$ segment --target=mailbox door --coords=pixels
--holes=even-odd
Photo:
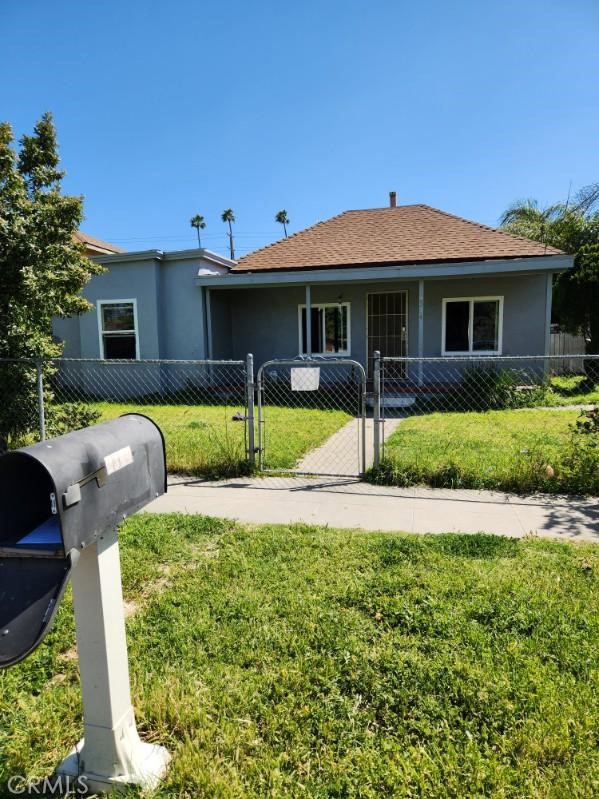
[[[11,666],[23,659],[38,646],[51,627],[56,612],[68,581],[71,568],[71,557],[62,558],[48,557],[44,558],[18,557],[7,557],[0,560],[0,668]]]

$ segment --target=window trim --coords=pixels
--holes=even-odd
[[[503,347],[503,317],[504,295],[497,295],[495,296],[451,297],[442,299],[441,352],[443,356],[467,357],[472,356],[501,355]],[[473,307],[475,302],[484,302],[486,301],[497,301],[499,304],[497,338],[498,346],[496,350],[473,350]],[[445,349],[446,333],[446,305],[451,302],[469,302],[469,308],[468,337],[469,345],[468,351],[449,351]]]
[[[106,359],[104,351],[104,335],[112,334],[103,330],[102,308],[107,305],[124,304],[133,304],[134,327],[134,331],[118,331],[125,333],[134,334],[135,338],[135,360],[140,360],[139,333],[137,307],[137,298],[127,298],[125,299],[109,299],[97,300],[97,318],[99,341],[99,346],[100,358],[103,360],[115,360],[113,359]]]
[[[315,352],[313,348],[311,355],[334,358],[339,357],[351,357],[351,305],[350,301],[338,302],[332,302],[310,303],[310,309],[318,309],[332,307],[347,307],[347,349],[339,352]],[[298,353],[300,357],[307,354],[302,352],[303,337],[302,320],[302,311],[306,309],[306,303],[298,304]]]

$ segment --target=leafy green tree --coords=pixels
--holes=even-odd
[[[203,216],[197,213],[190,221],[190,225],[195,228],[196,228],[198,240],[198,247],[201,248],[201,243],[200,230],[205,229],[206,223]]]
[[[573,199],[541,208],[535,200],[529,199],[515,203],[505,211],[500,220],[501,226],[508,231],[561,249],[575,256],[574,267],[558,276],[555,282],[553,301],[555,320],[568,332],[585,335],[587,354],[599,354],[599,182],[582,188]]]
[[[277,213],[275,217],[275,221],[283,226],[285,238],[287,238],[287,226],[290,221],[288,217],[287,212],[284,208]]]
[[[560,279],[557,285],[559,289],[556,293],[556,313],[563,327],[570,330],[580,330],[587,340],[587,353],[599,354],[599,243],[582,245],[576,254],[573,268],[566,274],[568,279]]]
[[[221,216],[221,220],[226,223],[228,223],[229,233],[229,240],[230,256],[231,260],[235,260],[234,250],[234,246],[232,228],[232,223],[235,222],[235,216],[233,210],[229,208],[224,211]]]
[[[48,359],[60,356],[63,347],[52,336],[53,317],[67,317],[87,311],[92,306],[79,294],[92,275],[104,270],[86,256],[84,246],[74,238],[84,215],[82,197],[62,195],[61,184],[64,173],[60,171],[56,134],[51,115],[46,112],[35,126],[33,134],[23,136],[18,151],[14,146],[11,125],[0,122],[0,359]],[[5,362],[1,368],[0,446],[36,427],[35,370],[29,365]],[[48,375],[52,368],[46,360],[44,367]]]

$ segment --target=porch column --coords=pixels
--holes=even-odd
[[[200,286],[199,294],[200,300],[200,328],[201,334],[199,344],[199,354],[200,360],[206,359],[207,334],[206,313],[206,289],[202,286]]]
[[[212,326],[211,303],[211,293],[210,289],[206,289],[205,301],[206,311],[206,330],[207,352],[207,359],[210,360],[213,358],[213,337]]]
[[[553,273],[547,273],[546,278],[546,297],[545,320],[545,355],[551,355],[551,327],[552,305],[552,297],[553,277]]]
[[[311,286],[306,283],[305,290],[305,322],[306,344],[306,354],[308,357],[312,357],[312,342],[311,319]]]
[[[547,273],[546,278],[546,294],[545,317],[545,357],[543,370],[546,379],[548,379],[550,374],[552,363],[550,356],[551,354],[551,327],[552,305],[553,273]]]
[[[418,286],[418,358],[422,359],[424,354],[423,340],[424,336],[424,280],[420,278]],[[418,385],[422,387],[423,379],[423,365],[421,359],[418,363]]]

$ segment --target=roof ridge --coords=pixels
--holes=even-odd
[[[500,228],[488,225],[472,220],[466,218],[441,209],[436,208],[427,204],[419,204],[420,206],[437,213],[457,220],[494,233],[500,234],[509,238],[529,243],[533,242],[545,247],[546,251],[551,249],[555,254],[560,253],[565,254],[565,252],[543,242],[539,242],[520,235],[511,233]]]

